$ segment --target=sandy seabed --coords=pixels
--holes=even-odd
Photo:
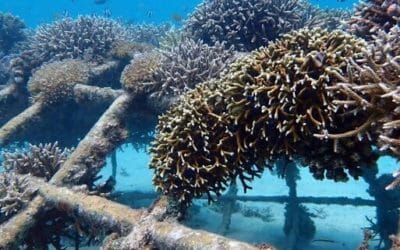
[[[320,216],[312,218],[315,223],[317,232],[312,243],[305,248],[310,250],[325,249],[357,249],[363,238],[363,228],[368,227],[369,223],[366,218],[375,218],[375,208],[367,206],[350,206],[305,204],[308,210]],[[269,243],[280,249],[284,249],[286,238],[283,231],[285,204],[269,202],[243,202],[247,207],[268,208],[272,216],[272,221],[265,222],[258,218],[245,217],[239,213],[233,214],[230,229],[224,236],[254,244]],[[155,188],[151,185],[152,173],[148,168],[149,156],[144,152],[138,152],[130,146],[125,146],[117,152],[118,169],[116,191],[136,191],[153,193]],[[298,196],[329,197],[340,197],[372,199],[366,191],[368,184],[361,179],[357,181],[351,180],[345,183],[336,183],[330,180],[320,181],[313,179],[307,168],[300,168],[301,179],[297,183],[297,190]],[[217,233],[223,216],[207,205],[206,201],[200,200],[195,202],[196,212],[191,213],[190,219],[184,223],[193,228]],[[288,195],[288,189],[284,180],[266,171],[262,177],[255,180],[252,184],[253,189],[244,194],[240,188],[239,195],[258,196],[265,196]],[[380,170],[379,174],[393,172],[396,168],[396,161],[389,157],[382,157],[378,163]],[[107,159],[107,165],[101,173],[105,179],[111,175],[111,160]],[[372,245],[377,243],[372,241]]]

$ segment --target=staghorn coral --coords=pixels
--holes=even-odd
[[[357,35],[369,40],[373,39],[373,35],[379,31],[383,31],[387,32],[394,26],[400,22],[400,0],[368,0],[366,1],[361,1],[357,6],[354,14],[351,18],[348,23],[350,31]]]
[[[77,19],[65,18],[58,20],[51,24],[47,24],[43,25],[38,28],[24,51],[14,60],[12,68],[16,82],[21,82],[29,75],[31,70],[41,65],[42,63],[65,59],[80,59],[95,62],[102,62],[110,56],[110,52],[117,41],[126,40],[126,28],[121,24],[111,19],[94,16],[79,16]]]
[[[112,48],[111,53],[112,57],[121,60],[127,59],[128,60],[132,59],[136,54],[143,53],[147,51],[151,51],[153,48],[152,46],[147,44],[134,42],[126,40],[120,40],[115,42]]]
[[[84,84],[88,83],[90,75],[90,70],[88,66],[84,61],[72,59],[66,59],[66,60],[49,63],[42,66],[35,72],[29,81],[28,86],[30,92],[33,97],[34,102],[43,102],[49,104],[56,103],[67,100],[73,96],[73,87],[77,84]]]
[[[142,43],[151,45],[157,47],[160,45],[160,41],[162,38],[164,36],[174,28],[171,25],[167,23],[159,25],[148,24],[142,23],[144,24],[129,24],[128,23],[126,33],[127,31],[127,37],[129,37],[129,40],[139,43]]]
[[[0,12],[0,57],[9,52],[19,42],[20,42],[26,38],[24,31],[25,25],[21,19],[17,17],[7,13]]]
[[[351,12],[346,10],[334,9],[322,9],[306,3],[303,3],[305,7],[306,11],[304,16],[303,14],[303,23],[304,23],[303,27],[312,28],[319,28],[326,29],[330,31],[337,29],[344,29],[344,23],[351,18]]]
[[[317,153],[313,155],[322,158],[313,160],[311,168],[317,178],[325,177],[337,180],[346,180],[346,175],[343,170],[347,168],[356,179],[360,174],[359,168],[372,160],[369,152],[356,154],[361,147],[359,143],[350,144],[356,137],[369,148],[371,143],[366,129],[370,127],[369,113],[360,111],[354,115],[350,112],[353,107],[338,105],[335,101],[349,98],[348,94],[332,88],[351,77],[347,71],[348,59],[362,57],[366,44],[361,40],[341,31],[330,32],[318,29],[294,31],[267,47],[256,51],[233,64],[230,70],[222,79],[206,82],[183,96],[159,121],[156,138],[151,149],[152,157],[150,166],[155,172],[153,181],[158,189],[177,198],[184,204],[190,203],[191,198],[212,192],[218,194],[225,189],[227,181],[238,176],[246,190],[248,181],[261,173],[266,165],[268,166],[279,157],[300,158],[306,163],[311,163],[309,149],[324,148],[323,155]],[[327,131],[339,134],[351,132],[333,142],[328,140]],[[324,158],[328,155],[332,159],[338,156],[345,158],[338,161],[329,162]]]
[[[218,88],[221,82],[216,79],[211,81],[201,84],[193,90],[186,93],[178,100],[166,114],[160,117],[155,140],[150,150],[152,157],[150,168],[154,169],[153,181],[158,190],[175,197],[182,203],[188,205],[193,197],[198,197],[206,193],[211,201],[211,193],[219,194],[224,190],[238,170],[237,164],[243,160],[247,162],[251,160],[236,154],[236,142],[239,138],[239,134],[233,134],[228,129],[227,116],[222,113],[226,104],[222,94]],[[249,171],[253,170],[253,176],[262,173],[262,165],[257,169],[250,167]]]
[[[124,89],[136,95],[147,93],[152,89],[152,84],[154,71],[160,66],[160,54],[155,52],[149,52],[147,53],[143,53],[138,55],[126,66],[121,75],[121,82]]]
[[[369,114],[361,110],[355,116],[346,114],[351,111],[352,107],[337,105],[336,100],[347,99],[346,94],[331,88],[345,81],[346,83],[348,59],[361,57],[366,44],[362,41],[340,31],[329,32],[315,28],[314,30],[302,30],[285,35],[280,40],[266,48],[262,48],[234,66],[235,73],[231,81],[236,84],[225,88],[232,92],[226,98],[232,98],[232,102],[227,108],[245,141],[241,144],[253,147],[256,154],[273,161],[277,157],[284,155],[291,157],[306,157],[310,155],[310,150],[325,148],[324,158],[330,152],[333,158],[337,158],[340,152],[339,147],[347,145],[358,135],[361,141],[370,146],[368,138],[362,136],[363,130],[333,142],[321,141],[315,138],[315,134],[324,134],[328,132],[340,134],[362,126],[364,121],[368,119]],[[360,157],[355,164],[335,166],[336,161],[328,161],[317,158],[312,159],[314,163],[322,161],[316,165],[312,164],[311,169],[318,168],[320,178],[325,177],[337,180],[344,180],[346,175],[341,168],[350,168],[357,167],[361,160],[370,161]],[[341,153],[344,158],[359,148],[360,144],[353,147],[346,147],[353,150]],[[335,169],[335,174],[330,174],[329,169]],[[356,176],[359,171],[349,171]],[[349,159],[343,163],[353,162]]]
[[[36,191],[28,185],[26,178],[17,176],[15,173],[7,173],[5,172],[0,174],[0,223],[7,219],[16,213],[28,203]]]
[[[201,40],[195,41],[189,38],[185,38],[176,46],[166,48],[160,51],[162,55],[160,61],[160,66],[154,72],[153,80],[155,90],[152,95],[159,96],[168,96],[175,97],[193,88],[198,84],[212,78],[218,77],[223,70],[233,61],[233,49],[224,49],[224,44],[217,43],[213,46],[205,45]]]
[[[264,45],[269,41],[277,39],[281,35],[291,30],[301,28],[302,24],[300,22],[304,13],[304,8],[300,1],[296,0],[258,0],[242,1],[220,0],[207,0],[198,6],[194,12],[185,23],[184,30],[191,37],[195,39],[203,39],[205,43],[210,44],[217,42],[226,42],[228,46],[234,45],[236,50],[245,51],[250,51]]]
[[[161,49],[167,49],[176,46],[178,46],[184,39],[185,38],[182,29],[177,29],[173,27],[171,29],[167,31],[164,35],[160,37],[159,41],[159,45]]]
[[[303,27],[314,28],[324,28],[332,30],[340,27],[343,20],[349,17],[349,13],[345,11],[333,10],[325,10],[313,6],[306,1],[298,0],[269,0],[265,1],[261,0],[241,1],[215,0],[208,0],[199,6],[185,24],[183,31],[186,35],[195,39],[203,39],[205,43],[212,44],[217,41],[224,42],[229,46],[233,44],[236,50],[245,51],[251,51],[267,44],[268,41],[273,41],[289,31],[298,29]]]
[[[46,179],[47,181],[58,171],[60,167],[65,161],[70,154],[71,150],[66,148],[62,149],[58,147],[58,142],[54,143],[51,143],[35,145],[29,144],[29,147],[21,152],[20,151],[10,152],[6,152],[3,154],[4,160],[2,164],[3,168],[8,172],[12,171],[19,174],[30,174],[33,176]]]

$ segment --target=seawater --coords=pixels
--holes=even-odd
[[[145,23],[160,24],[166,22],[174,22],[171,17],[176,14],[186,17],[201,1],[174,0],[142,1],[135,0],[131,1],[110,0],[103,4],[95,4],[93,0],[41,0],[37,1],[27,0],[0,0],[0,11],[9,12],[22,18],[30,28],[34,28],[41,24],[48,23],[62,16],[67,15],[73,17],[86,14],[106,15],[133,23]],[[356,249],[362,240],[362,228],[370,226],[368,219],[373,219],[375,215],[375,208],[370,206],[349,206],[304,204],[315,216],[314,220],[317,230],[314,242],[309,245],[307,249]],[[258,219],[246,217],[238,213],[233,215],[230,229],[223,234],[228,237],[257,244],[267,242],[281,248],[285,245],[286,238],[282,230],[284,219],[284,210],[285,204],[251,201],[243,204],[261,209],[267,209],[271,214],[271,220],[266,222]],[[142,151],[136,151],[127,144],[122,151],[117,151],[118,169],[116,190],[120,192],[137,191],[152,193],[151,174],[147,167],[149,160],[149,155]],[[343,196],[349,198],[355,198],[372,199],[366,191],[369,186],[362,180],[356,181],[352,179],[345,183],[335,183],[331,181],[316,181],[305,167],[300,172],[301,178],[298,182],[298,196],[323,197],[332,197]],[[185,222],[189,227],[219,233],[219,225],[222,219],[221,214],[202,200],[197,200],[192,209],[192,215],[189,220]],[[283,196],[288,194],[288,189],[284,181],[272,173],[266,171],[263,176],[252,183],[253,189],[244,194],[239,186],[239,195],[255,196]],[[336,8],[351,8],[356,0],[336,1],[313,0],[312,3],[321,7]],[[395,160],[389,157],[379,159],[379,174],[392,173],[397,167]],[[107,165],[102,172],[102,176],[109,176],[111,172],[111,161],[108,157]],[[149,204],[137,202],[131,206],[140,207]]]

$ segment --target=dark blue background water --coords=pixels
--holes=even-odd
[[[34,27],[39,24],[49,22],[62,15],[66,12],[71,16],[75,16],[79,14],[97,14],[102,15],[105,10],[110,11],[113,17],[123,18],[125,21],[140,22],[146,22],[157,23],[171,21],[171,16],[177,14],[185,17],[193,10],[195,6],[201,2],[200,0],[139,0],[109,0],[104,4],[98,5],[93,3],[95,0],[8,0],[0,0],[0,11],[10,12],[23,18],[29,27]],[[312,0],[311,2],[322,7],[339,8],[351,8],[356,0],[346,0],[343,2],[332,0]]]

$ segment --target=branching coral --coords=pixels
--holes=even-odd
[[[335,86],[348,81],[347,62],[348,58],[357,58],[362,56],[362,52],[366,45],[363,41],[355,38],[343,32],[329,32],[316,29],[312,30],[303,30],[284,35],[282,39],[264,49],[257,51],[251,56],[233,65],[235,73],[230,81],[238,84],[227,88],[232,92],[224,96],[233,100],[227,108],[235,124],[240,130],[241,137],[246,138],[247,142],[242,142],[253,148],[257,155],[272,160],[281,155],[285,155],[289,157],[308,157],[311,150],[326,148],[324,158],[330,153],[332,158],[339,157],[339,145],[350,145],[350,141],[358,135],[363,142],[369,145],[368,138],[363,137],[362,125],[369,115],[361,110],[354,116],[348,114],[354,107],[337,105],[336,99],[347,98],[347,94],[335,90]],[[320,170],[319,178],[323,178],[324,172],[330,169],[337,169],[337,174],[328,174],[324,176],[337,180],[344,180],[346,175],[341,168],[348,168],[357,167],[362,159],[354,161],[358,164],[334,166],[336,161],[328,162],[322,158],[314,158],[313,162],[321,161],[317,166],[312,165]],[[360,129],[332,142],[319,141],[315,138],[315,134],[324,134],[328,131],[339,134],[354,130],[355,127]],[[359,145],[353,144],[352,151],[341,152],[344,158],[357,150]],[[352,162],[349,159],[342,163]],[[241,123],[246,125],[241,129]]]
[[[173,29],[171,25],[169,24],[154,25],[150,24],[128,24],[127,27],[127,36],[129,40],[134,41],[139,43],[143,43],[151,45],[158,47],[160,45],[160,41],[162,37],[166,35],[172,29]]]
[[[15,45],[17,43],[25,39],[25,35],[24,31],[25,25],[22,21],[21,19],[10,14],[0,12],[0,57],[3,55],[8,53]]]
[[[66,60],[49,63],[42,66],[35,72],[29,81],[29,90],[33,97],[35,102],[43,102],[48,104],[55,103],[67,100],[73,96],[73,87],[77,84],[84,84],[88,83],[90,75],[90,70],[88,66],[84,61],[72,59],[66,59]]]
[[[155,92],[152,94],[158,96],[171,96],[176,97],[184,92],[194,88],[198,84],[205,81],[219,76],[222,71],[232,62],[233,57],[233,53],[232,49],[225,49],[223,44],[217,42],[214,46],[210,46],[200,41],[195,41],[189,38],[186,38],[176,46],[166,48],[160,51],[162,55],[160,65],[154,72],[154,76]]]
[[[145,93],[149,93],[149,90],[152,89],[153,75],[155,71],[160,65],[160,54],[153,52],[149,52],[147,53],[139,54],[131,60],[131,63],[126,66],[121,75],[121,81],[123,88],[136,95],[140,95]]]
[[[205,43],[212,44],[218,41],[227,43],[227,46],[234,45],[236,50],[250,51],[264,45],[269,41],[277,38],[282,34],[294,29],[302,27],[299,22],[302,18],[304,10],[302,5],[296,0],[278,0],[270,1],[258,0],[242,1],[220,0],[207,0],[198,7],[185,24],[184,30],[195,39],[203,39]]]
[[[150,165],[155,171],[154,182],[157,187],[166,193],[174,195],[186,204],[193,197],[212,192],[219,194],[224,188],[228,180],[237,176],[248,189],[247,181],[258,175],[267,163],[283,156],[291,158],[308,158],[310,154],[309,150],[317,148],[326,148],[321,160],[315,159],[312,167],[318,168],[317,178],[327,177],[337,180],[346,180],[343,168],[348,168],[351,174],[356,177],[360,176],[359,166],[371,162],[369,153],[351,154],[360,149],[360,143],[349,143],[357,137],[370,148],[369,135],[366,130],[370,127],[371,114],[360,110],[353,115],[353,105],[341,106],[336,100],[349,99],[349,93],[337,91],[336,87],[353,76],[347,71],[349,58],[360,58],[366,45],[363,41],[341,31],[329,32],[318,29],[302,30],[285,35],[277,42],[259,50],[233,64],[229,72],[220,80],[216,80],[205,83],[183,96],[173,108],[160,118],[158,133],[152,149],[153,157]],[[329,162],[323,159],[329,154],[331,159],[339,155],[355,158],[338,161]],[[327,140],[331,135],[341,135],[331,141]],[[346,155],[342,151],[341,146],[346,149]],[[326,136],[328,130],[333,133]]]
[[[4,161],[2,165],[7,172],[15,172],[19,174],[30,174],[33,176],[41,178],[48,180],[58,171],[60,167],[65,161],[70,154],[71,150],[66,148],[63,149],[59,148],[57,143],[49,143],[47,144],[31,145],[25,150],[21,152],[17,151],[13,153],[9,152],[4,152]]]
[[[207,194],[211,200],[211,193],[219,194],[224,190],[230,179],[239,172],[237,165],[251,160],[236,154],[237,143],[239,139],[239,134],[234,134],[228,130],[227,116],[220,113],[226,104],[222,94],[217,88],[220,82],[215,79],[197,87],[183,96],[164,116],[160,117],[157,136],[151,149],[152,159],[150,166],[155,172],[153,181],[157,188],[165,193],[176,197],[184,204],[189,204],[192,198]],[[261,172],[263,168],[250,167],[249,171],[254,176]]]
[[[0,176],[0,223],[17,212],[29,202],[36,190],[29,187],[28,183],[25,178],[17,176],[15,173],[1,173]]]
[[[119,23],[111,19],[94,16],[81,16],[76,19],[66,18],[57,21],[51,24],[47,24],[39,27],[36,31],[26,50],[22,52],[18,59],[14,59],[13,66],[14,77],[17,82],[22,81],[28,75],[30,71],[45,62],[66,59],[80,59],[95,62],[102,62],[109,56],[114,44],[118,41],[126,39],[126,28]]]
[[[368,0],[364,2],[360,2],[356,8],[355,14],[351,18],[349,22],[350,27],[349,28],[353,33],[364,38],[368,39],[372,39],[372,35],[377,34],[378,31],[383,31],[388,32],[390,28],[394,26],[400,22],[400,0]]]
[[[273,41],[289,31],[295,30],[303,27],[314,28],[318,27],[332,30],[339,27],[340,23],[348,14],[343,11],[332,11],[320,9],[311,5],[307,1],[297,0],[261,0],[241,1],[219,0],[207,0],[198,7],[185,24],[184,28],[184,32],[195,39],[201,39],[208,44],[213,44],[218,41],[224,42],[229,46],[234,45],[236,50],[245,51],[251,51],[267,44],[268,41]]]
[[[312,28],[319,28],[326,29],[331,31],[337,29],[342,29],[344,25],[343,25],[346,21],[350,19],[351,13],[350,11],[338,9],[321,9],[312,5],[306,4],[308,3],[303,3],[306,8],[305,14],[303,16],[303,23],[304,23],[303,27]]]

